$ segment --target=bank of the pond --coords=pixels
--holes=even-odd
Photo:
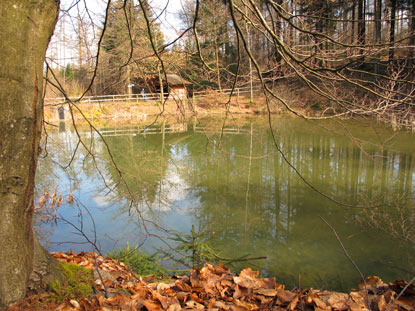
[[[45,106],[45,121],[52,122],[70,120],[73,114],[74,120],[78,120],[86,118],[90,120],[103,119],[127,119],[131,118],[144,119],[159,115],[183,117],[197,115],[201,116],[211,114],[224,114],[228,112],[234,114],[259,114],[266,113],[267,109],[263,98],[257,98],[255,102],[251,103],[245,99],[240,101],[232,100],[228,105],[224,97],[222,100],[212,99],[206,99],[195,102],[188,101],[176,102],[171,100],[167,101],[163,104],[155,101],[149,102],[119,102],[97,103],[83,103],[76,106],[80,109],[73,108],[71,113],[67,105],[51,105]],[[282,112],[274,106],[271,111],[274,113]]]
[[[274,93],[280,100],[273,99],[268,104],[261,88],[255,88],[252,99],[248,93],[239,94],[239,91],[224,93],[217,90],[203,91],[203,95],[199,95],[181,99],[167,100],[162,104],[157,100],[144,99],[133,93],[131,101],[127,101],[122,95],[108,96],[103,101],[86,99],[81,102],[76,102],[70,114],[68,105],[62,103],[56,104],[51,100],[47,100],[44,108],[46,121],[51,122],[71,119],[71,114],[76,119],[82,119],[86,117],[90,119],[122,119],[137,118],[141,119],[162,114],[174,116],[203,116],[213,114],[221,114],[230,113],[234,115],[247,114],[265,114],[269,112],[276,114],[287,111],[280,101],[282,100],[298,112],[310,115],[333,111],[335,104],[323,96],[314,92],[304,84],[300,82],[292,83],[286,81],[279,83],[272,88]]]
[[[308,289],[296,288],[288,291],[283,284],[277,283],[279,277],[259,278],[259,273],[248,268],[244,269],[237,275],[222,265],[213,266],[207,263],[203,268],[192,270],[186,275],[175,276],[167,281],[161,282],[154,279],[145,281],[122,263],[110,258],[100,256],[92,252],[76,254],[70,251],[69,253],[52,253],[52,255],[64,265],[80,265],[81,270],[92,271],[89,286],[84,279],[82,286],[91,288],[81,293],[73,289],[79,283],[72,281],[48,287],[51,291],[28,295],[25,300],[9,308],[9,311],[28,310],[103,310],[107,311],[118,310],[165,310],[172,311],[189,310],[234,311],[257,310],[311,310],[326,311],[333,310],[352,311],[363,310],[380,311],[406,311],[415,309],[415,286],[403,281],[397,281],[387,284],[377,277],[369,277],[359,283],[358,288],[347,293],[334,292],[321,289]],[[60,289],[59,294],[56,288]],[[71,270],[76,270],[71,266]]]

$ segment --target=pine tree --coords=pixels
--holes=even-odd
[[[134,80],[143,79],[145,75],[156,73],[158,60],[155,54],[151,43],[147,25],[141,6],[137,4],[132,0],[125,1],[115,0],[110,9],[107,28],[104,36],[102,45],[103,51],[99,69],[99,77],[101,92],[109,94],[126,93],[128,87]],[[159,24],[155,23],[147,4],[145,3],[144,7],[148,16],[151,29],[150,34],[156,49],[161,49],[163,42],[163,36]]]

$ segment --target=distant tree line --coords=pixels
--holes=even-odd
[[[111,94],[137,92],[146,87],[146,80],[157,77],[162,81],[165,74],[174,73],[191,82],[195,90],[211,88],[220,90],[233,87],[262,87],[268,104],[278,104],[295,114],[301,114],[285,98],[276,89],[280,83],[293,83],[307,87],[324,102],[323,109],[333,115],[371,114],[388,122],[395,118],[411,122],[414,88],[413,78],[415,27],[415,0],[355,0],[351,1],[329,0],[292,0],[288,1],[276,0],[201,0],[184,2],[180,18],[182,22],[182,32],[178,34],[179,39],[167,43],[162,33],[158,16],[147,1],[125,0],[113,0],[110,5],[105,31],[101,39],[100,52],[96,69],[96,61],[82,62],[81,52],[87,48],[79,48],[79,68],[74,68],[69,80],[85,86],[90,77],[95,75],[95,80],[89,92],[93,94]],[[78,36],[80,46],[87,45],[86,35]],[[70,74],[68,68],[62,68],[61,73]]]
[[[332,69],[336,70],[349,66],[362,68],[377,73],[385,73],[388,63],[401,62],[408,66],[412,65],[414,55],[415,11],[415,0],[402,1],[362,0],[347,1],[331,0],[315,1],[311,0],[269,1],[229,1],[225,4],[215,0],[200,0],[197,20],[194,24],[195,9],[193,1],[188,1],[181,17],[184,24],[190,28],[195,25],[186,37],[184,47],[189,56],[186,73],[196,80],[202,78],[220,89],[222,85],[228,85],[236,73],[239,61],[241,77],[249,78],[249,58],[245,52],[241,36],[245,36],[245,43],[262,70],[264,77],[279,77],[287,68],[287,62],[294,61],[298,63],[304,63],[317,70]],[[235,25],[228,7],[233,10],[241,33],[236,35]]]

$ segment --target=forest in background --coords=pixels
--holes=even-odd
[[[329,1],[288,2],[272,1],[263,2],[241,1],[212,2],[209,10],[209,2],[199,0],[183,7],[183,29],[176,40],[167,42],[163,37],[157,13],[147,1],[106,1],[105,14],[93,16],[90,10],[76,5],[87,1],[73,1],[71,9],[59,8],[56,0],[20,1],[0,3],[2,31],[0,35],[7,48],[2,51],[1,76],[8,82],[1,84],[1,103],[4,113],[0,120],[3,156],[1,160],[2,174],[1,207],[4,215],[0,231],[2,252],[1,257],[0,310],[23,297],[29,280],[35,282],[44,281],[42,277],[58,271],[50,257],[43,251],[32,230],[35,175],[42,125],[43,92],[42,88],[43,72],[49,87],[48,96],[52,93],[66,96],[68,106],[78,109],[77,103],[86,94],[124,93],[127,85],[145,83],[147,75],[157,75],[161,81],[168,73],[175,73],[192,82],[196,89],[233,87],[238,86],[260,87],[264,95],[263,107],[278,105],[296,115],[305,118],[325,118],[357,116],[373,116],[388,122],[399,122],[405,126],[413,125],[413,57],[414,2],[351,2],[353,9],[348,11],[344,3]],[[44,56],[58,13],[67,18],[77,39],[71,42],[76,53],[70,54],[71,62],[55,59],[50,51],[44,73]],[[321,113],[317,117],[303,113],[278,89],[284,82],[294,93],[300,84],[322,98]],[[372,6],[381,18],[370,19]],[[275,137],[270,126],[275,147],[284,156]],[[79,142],[94,156],[79,136]],[[69,99],[70,93],[77,95],[78,99]],[[90,122],[90,130],[99,132]],[[295,170],[294,166],[286,160],[287,164]],[[54,34],[62,33],[59,27]]]
[[[386,110],[396,112],[400,118],[408,117],[413,101],[413,77],[412,72],[414,55],[415,1],[356,0],[352,1],[281,1],[230,1],[204,0],[183,2],[180,15],[182,30],[177,32],[177,38],[169,42],[165,41],[160,25],[160,13],[155,11],[147,1],[117,0],[108,3],[108,15],[103,24],[103,18],[92,16],[88,8],[78,9],[72,12],[62,11],[49,52],[48,62],[69,95],[81,95],[86,88],[89,95],[118,94],[127,94],[129,85],[134,84],[133,92],[139,93],[150,77],[174,73],[192,83],[192,89],[197,90],[263,86],[270,101],[282,105],[291,110],[288,102],[277,93],[279,86],[288,84],[288,89],[305,86],[322,98],[323,109],[330,108],[330,114],[346,113],[379,115]],[[89,83],[94,75],[94,82],[89,88]],[[58,91],[53,87],[50,96]],[[98,39],[100,44],[97,52]]]
[[[412,126],[414,46],[415,20],[415,0],[404,1],[366,0],[342,1],[335,0],[317,1],[308,0],[274,1],[235,0],[225,1],[209,0],[187,1],[182,4],[180,15],[182,29],[172,41],[165,41],[160,25],[160,13],[155,11],[147,1],[117,0],[108,3],[106,20],[92,16],[88,8],[62,12],[49,51],[48,63],[68,95],[81,95],[126,94],[132,84],[134,94],[144,88],[148,89],[147,80],[157,75],[162,81],[164,74],[176,74],[192,83],[192,90],[221,89],[236,87],[263,87],[267,105],[280,105],[295,114],[303,114],[286,99],[292,97],[294,91],[304,87],[310,90],[311,101],[304,100],[306,104],[315,105],[329,116],[350,115],[371,115],[384,120]],[[59,93],[59,88],[53,87],[47,93],[51,97]],[[70,52],[66,58],[64,44]],[[68,37],[68,27],[72,34]]]

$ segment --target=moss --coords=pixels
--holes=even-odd
[[[93,271],[84,268],[76,264],[68,263],[60,263],[60,267],[62,271],[63,279],[62,281],[56,281],[48,284],[48,289],[51,293],[50,298],[60,302],[64,300],[73,298],[78,299],[84,298],[92,294],[93,292],[92,286],[94,281],[93,276]]]

